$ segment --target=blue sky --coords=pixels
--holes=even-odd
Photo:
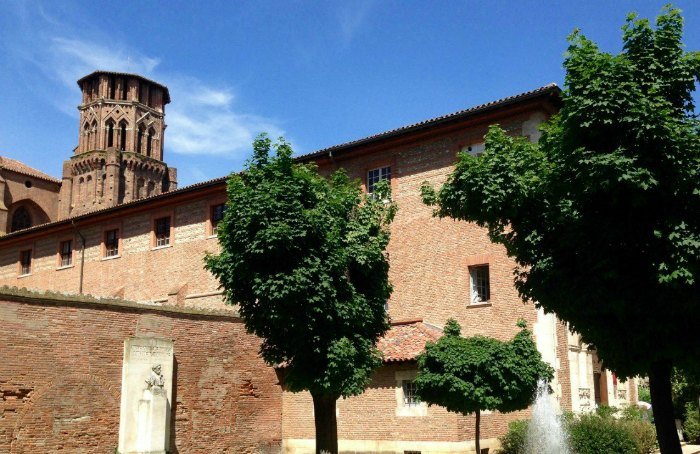
[[[62,161],[70,157],[77,142],[79,90],[74,81],[96,69],[136,72],[169,86],[173,102],[166,107],[165,160],[178,169],[180,186],[240,170],[250,151],[251,139],[262,130],[289,138],[298,153],[305,153],[552,83],[563,84],[562,58],[567,45],[566,36],[577,27],[607,51],[620,51],[621,27],[628,12],[635,11],[645,17],[655,18],[665,1],[429,1],[186,1],[5,1],[0,3],[0,154],[21,160],[49,174],[60,176]],[[687,50],[700,50],[700,2],[689,0],[674,3],[684,11]]]

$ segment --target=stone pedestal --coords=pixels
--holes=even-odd
[[[170,411],[172,399],[173,352],[173,344],[171,340],[153,337],[135,337],[126,340],[124,345],[119,442],[118,450],[120,454],[165,454],[169,449]]]

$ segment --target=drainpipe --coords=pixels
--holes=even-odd
[[[79,294],[83,295],[83,288],[84,266],[85,241],[85,237],[82,234],[78,229],[76,225],[74,220],[72,220],[71,223],[76,233],[81,239],[81,256],[80,260],[79,281]]]

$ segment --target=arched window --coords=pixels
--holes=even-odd
[[[28,228],[32,226],[32,221],[31,216],[28,210],[24,207],[19,207],[15,212],[12,217],[11,230],[13,232],[19,230]]]
[[[97,148],[97,144],[96,142],[98,130],[97,122],[93,121],[90,132],[89,149],[89,150],[93,150]]]
[[[127,99],[128,89],[128,79],[126,78],[122,78],[121,81],[121,94],[120,98],[121,100],[125,100]]]
[[[136,150],[134,150],[138,153],[143,153],[143,137],[145,134],[145,128],[143,125],[139,125],[137,136],[137,141]]]
[[[90,130],[89,125],[87,122],[84,124],[83,131],[83,138],[82,143],[83,147],[82,151],[87,151],[89,144],[89,140]]]
[[[115,99],[116,97],[116,77],[110,75],[109,79],[110,83],[109,88],[109,95],[108,95],[110,99]]]
[[[153,144],[155,134],[155,132],[154,128],[149,128],[148,133],[148,137],[146,155],[147,156],[152,158]]]
[[[99,183],[97,189],[98,193],[97,196],[100,198],[104,197],[104,193],[106,178],[106,174],[102,174],[100,178],[99,179]]]
[[[106,148],[109,148],[114,146],[114,121],[108,119],[107,124],[107,139]]]
[[[79,180],[79,189],[78,202],[84,204],[87,199],[87,186],[83,177],[82,176]]]
[[[119,123],[120,133],[120,139],[119,148],[121,151],[125,151],[126,149],[127,127],[127,124],[125,120],[123,120]]]
[[[136,199],[140,199],[144,197],[144,190],[145,182],[143,178],[139,178],[137,181],[136,194]]]
[[[86,197],[85,202],[90,203],[94,202],[95,190],[95,184],[91,175],[88,175],[86,179]]]

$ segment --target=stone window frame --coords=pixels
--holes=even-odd
[[[395,415],[398,417],[423,417],[428,416],[428,406],[425,402],[421,402],[416,405],[409,406],[405,405],[403,387],[404,381],[410,380],[414,380],[418,372],[416,368],[411,370],[395,371],[395,382],[396,380],[395,395],[396,402]]]
[[[362,185],[362,189],[364,193],[369,194],[369,182],[368,180],[370,171],[380,169],[386,167],[390,167],[390,175],[389,182],[392,194],[397,194],[397,161],[396,156],[391,156],[380,159],[377,159],[367,162],[363,168]]]
[[[56,258],[57,256],[56,270],[60,270],[64,269],[73,268],[75,265],[75,245],[76,243],[74,235],[67,235],[58,238],[57,247],[57,251]],[[62,248],[63,244],[68,241],[72,242],[71,243],[71,249],[70,264],[66,265],[63,265],[62,254]]]
[[[479,254],[477,255],[472,255],[465,260],[464,266],[467,271],[468,293],[468,302],[466,306],[468,308],[487,307],[492,306],[494,299],[493,274],[492,270],[493,270],[494,257],[490,254]],[[481,301],[475,302],[474,293],[475,289],[473,279],[473,272],[480,267],[488,267],[489,278],[488,281],[488,288],[489,298],[485,301]]]
[[[174,209],[159,211],[151,215],[151,250],[157,250],[172,247],[175,241],[175,220]],[[168,244],[157,246],[156,227],[156,221],[165,217],[170,217],[170,226],[169,239]]]
[[[18,278],[26,277],[32,275],[34,270],[35,252],[35,248],[33,242],[32,244],[21,247],[18,250],[18,259],[17,266]],[[23,272],[24,266],[23,268],[22,260],[24,252],[26,252],[29,251],[29,271],[26,273]]]
[[[213,220],[213,208],[218,205],[225,204],[228,199],[224,196],[220,196],[209,200],[207,206],[206,221],[205,225],[207,238],[216,238],[217,234],[214,227]]]
[[[121,258],[123,254],[123,233],[122,222],[107,224],[103,225],[101,231],[100,245],[101,253],[101,260],[109,260]],[[117,230],[117,255],[107,255],[107,250],[106,237],[106,233],[113,230]]]

